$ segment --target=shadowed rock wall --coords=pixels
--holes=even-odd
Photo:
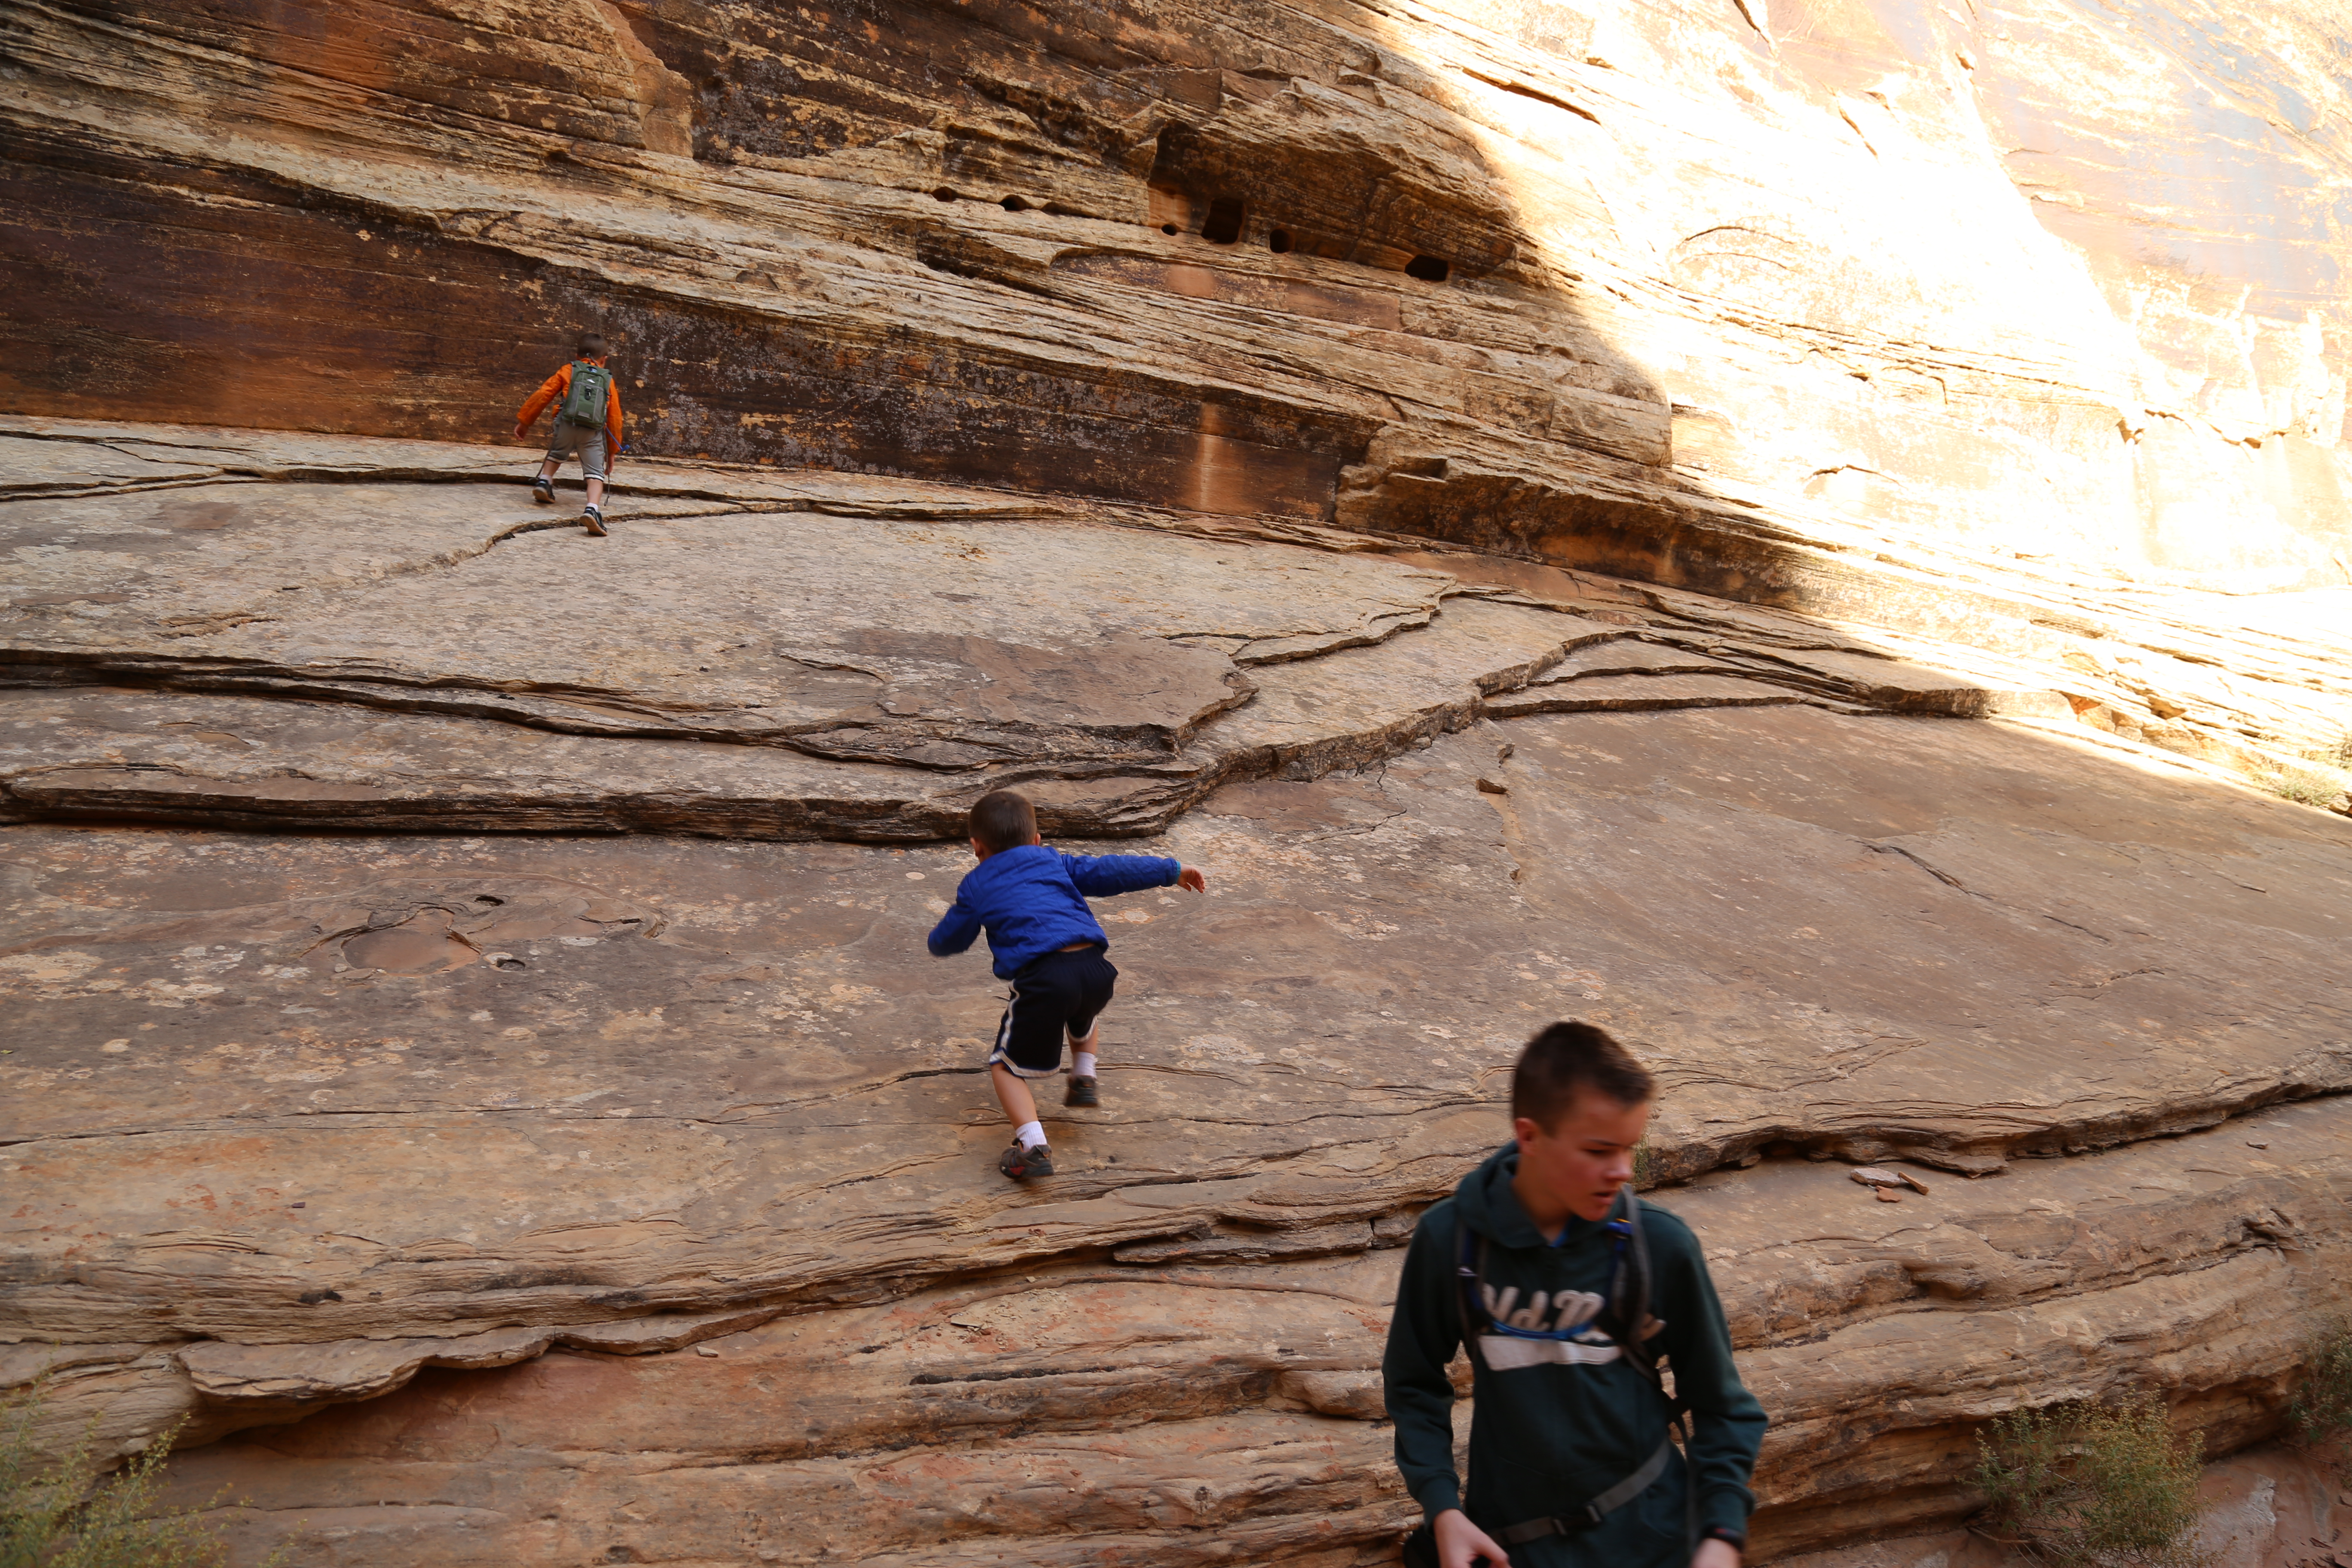
[[[2231,773],[2338,752],[2352,721],[2341,494],[2339,7],[1871,5],[838,6],[515,0],[322,6],[0,4],[0,994],[18,1026],[0,1063],[0,1390],[48,1380],[45,1439],[132,1453],[184,1417],[180,1497],[235,1490],[238,1561],[362,1563],[1389,1562],[1403,1521],[1375,1371],[1399,1243],[1500,1133],[1508,1060],[1530,1027],[1571,1013],[1620,1029],[1663,1074],[1652,1173],[1708,1244],[1746,1368],[1777,1424],[1760,1471],[1759,1558],[1964,1519],[1974,1432],[2018,1406],[2149,1387],[2218,1451],[2276,1433],[2310,1331],[2344,1310],[2352,1179],[2343,820],[2246,793]],[[977,1061],[1000,1005],[979,972],[923,958],[971,799],[1002,784],[1036,795],[1050,834],[1139,836],[1212,871],[1213,894],[1110,905],[1125,979],[1097,1110],[1048,1110],[1061,1176],[1010,1186]],[[616,334],[639,443],[604,540],[551,526],[492,438],[581,323]],[[1904,1194],[1853,1179],[1856,1162],[1907,1163]]]
[[[1315,6],[864,5],[786,9],[716,0],[289,7],[217,0],[204,5],[15,5],[7,13],[2,398],[19,411],[449,437],[492,431],[584,321],[618,334],[644,451],[975,480],[1224,512],[1276,512],[1499,542],[1568,561],[1787,603],[1814,592],[1786,545],[1880,538],[2261,586],[2345,581],[2344,430],[2342,5],[2005,0],[1958,16],[1895,0],[1429,5],[1387,14]]]

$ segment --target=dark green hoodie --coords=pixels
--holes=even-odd
[[[1637,1471],[1668,1433],[1668,1412],[1658,1392],[1597,1327],[1570,1342],[1489,1339],[1490,1356],[1475,1354],[1466,1503],[1454,1468],[1453,1389],[1445,1370],[1462,1340],[1458,1226],[1489,1239],[1485,1279],[1492,1315],[1517,1327],[1571,1331],[1599,1310],[1610,1287],[1614,1247],[1602,1224],[1570,1217],[1557,1244],[1549,1243],[1528,1216],[1511,1187],[1519,1158],[1516,1143],[1497,1152],[1421,1217],[1405,1260],[1382,1369],[1399,1470],[1427,1517],[1458,1506],[1488,1531],[1570,1510]],[[1653,1342],[1670,1365],[1673,1387],[1692,1405],[1691,1463],[1697,1474],[1699,1527],[1745,1528],[1754,1502],[1748,1486],[1768,1419],[1738,1379],[1722,1312],[1697,1240],[1675,1215],[1645,1202],[1641,1215],[1652,1268],[1651,1312],[1663,1325]],[[1587,1533],[1549,1536],[1509,1549],[1514,1568],[1603,1564],[1608,1568],[1685,1568],[1685,1466],[1678,1460],[1648,1490]]]

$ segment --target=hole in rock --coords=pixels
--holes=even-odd
[[[1179,226],[1173,223],[1165,223],[1160,226],[1162,233],[1169,236],[1175,236],[1180,232]]]
[[[1268,238],[1268,245],[1271,251],[1277,254],[1287,253],[1293,248],[1292,238],[1288,231],[1282,229],[1275,229],[1270,232]]]
[[[1018,195],[1006,195],[1000,204],[1004,210],[1011,213],[1018,213],[1029,210],[1029,205]]]
[[[498,956],[493,962],[499,970],[510,972],[525,970],[528,966],[526,961],[509,954]]]
[[[942,186],[934,190],[932,194],[937,200],[943,202],[952,202],[958,199],[958,193],[950,187]]]
[[[1414,258],[1405,268],[1407,275],[1424,281],[1442,282],[1447,280],[1450,271],[1450,264],[1444,258],[1423,256]]]
[[[341,952],[347,963],[357,968],[372,968],[397,973],[428,973],[454,968],[474,961],[473,948],[449,936],[438,924],[417,924],[413,921],[400,926],[361,933],[344,942]]]
[[[1234,243],[1240,236],[1245,215],[1244,204],[1236,198],[1218,197],[1212,201],[1202,229],[1202,237],[1212,243],[1223,245]]]
[[[478,893],[472,896],[472,901],[478,903],[494,906],[502,904],[505,900],[498,896],[482,893]]]

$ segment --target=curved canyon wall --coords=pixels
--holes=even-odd
[[[13,570],[0,634],[0,1390],[45,1389],[44,1439],[129,1455],[186,1422],[168,1478],[256,1563],[281,1545],[305,1564],[1390,1563],[1405,1521],[1376,1371],[1401,1243],[1497,1139],[1511,1055],[1550,1016],[1603,1021],[1662,1071],[1652,1174],[1709,1247],[1744,1368],[1775,1421],[1759,1472],[1759,1561],[1962,1522],[1983,1423],[2012,1409],[2150,1390],[2216,1454],[2276,1436],[2313,1335],[2352,1302],[2352,973],[2344,914],[2352,823],[2243,788],[2352,736],[2352,530],[2342,498],[2346,5],[1886,0],[1424,5],[465,0],[83,5],[0,3],[0,543]],[[1212,894],[1106,903],[1124,975],[1097,1111],[1047,1111],[1061,1175],[1024,1189],[992,1173],[1003,1134],[976,1064],[999,1007],[980,970],[923,957],[972,798],[1008,784],[1036,796],[1049,834],[1123,837],[1210,868]],[[498,437],[582,324],[615,335],[635,440],[604,540],[551,524]],[[2333,1531],[2315,1475],[2255,1454],[2228,1474],[2272,1521],[2230,1568],[2290,1568],[2288,1527]],[[1901,1195],[1853,1179],[1865,1161],[1915,1173]]]
[[[2343,5],[2038,0],[1924,8],[1905,0],[1723,0],[1358,6],[875,3],[785,8],[733,0],[285,6],[213,0],[201,5],[22,4],[9,9],[2,396],[20,412],[447,437],[490,432],[583,320],[620,337],[646,452],[896,473],[1470,538],[1744,595],[1809,593],[1783,535],[2111,568],[2133,579],[2257,587],[2344,583],[2352,566],[2344,491],[2347,103]]]

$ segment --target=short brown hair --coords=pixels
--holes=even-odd
[[[1551,1025],[1535,1036],[1524,1048],[1514,1069],[1510,1105],[1514,1119],[1527,1118],[1549,1133],[1570,1110],[1580,1089],[1590,1089],[1623,1106],[1644,1104],[1655,1096],[1655,1079],[1621,1045],[1601,1027],[1582,1022],[1564,1021]]]
[[[577,357],[583,359],[593,359],[604,357],[608,351],[604,337],[600,333],[593,331],[583,331],[577,340]]]
[[[998,790],[982,796],[971,809],[968,833],[992,854],[1028,843],[1039,836],[1033,805],[1025,796],[1010,790]]]

